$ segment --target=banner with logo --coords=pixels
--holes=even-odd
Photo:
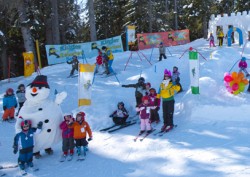
[[[24,77],[26,77],[31,76],[33,72],[35,72],[34,56],[35,55],[31,52],[25,52],[23,53],[24,63]]]
[[[122,52],[123,52],[123,46],[121,38],[121,36],[117,36],[115,37],[106,39],[93,42],[82,43],[74,44],[54,45],[47,45],[45,46],[48,63],[50,65],[59,63],[63,63],[72,59],[73,54],[74,55],[78,56],[78,59],[80,60],[82,59],[86,64],[85,59],[90,58],[98,56],[98,50],[96,49],[100,49],[103,47],[101,46],[106,46],[111,49],[113,53]]]
[[[198,52],[190,51],[189,52],[189,58],[190,72],[189,70],[190,74],[191,88],[192,94],[199,94],[199,61]]]
[[[129,45],[134,45],[136,40],[135,37],[135,26],[127,26],[126,31],[126,42],[127,50],[129,50]]]
[[[148,49],[156,46],[160,44],[162,41],[165,46],[173,46],[185,44],[190,42],[189,34],[189,30],[187,29],[183,30],[171,31],[166,32],[150,33],[145,33],[137,34],[138,46],[140,50],[144,49]]]
[[[82,106],[91,105],[91,99],[92,83],[94,75],[95,68],[95,64],[92,65],[88,64],[84,64],[80,63],[79,66],[78,86],[78,106]]]

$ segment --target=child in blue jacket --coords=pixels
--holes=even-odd
[[[14,90],[12,88],[8,88],[6,91],[6,94],[4,95],[3,102],[3,107],[4,113],[2,117],[3,121],[7,121],[9,117],[10,120],[14,120],[15,109],[17,106],[17,102],[16,98],[14,94]]]
[[[20,168],[22,174],[25,174],[26,172],[25,163],[29,168],[33,168],[33,156],[34,138],[34,134],[40,133],[42,128],[43,122],[39,122],[37,126],[37,128],[31,128],[31,121],[29,120],[25,120],[21,122],[21,125],[22,131],[16,134],[14,138],[13,151],[14,155],[15,154],[19,151],[18,164]]]

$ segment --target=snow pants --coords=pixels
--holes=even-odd
[[[25,164],[26,162],[29,167],[33,167],[33,161],[32,163],[33,159],[33,152],[21,153],[19,150],[18,164],[21,170],[22,168],[22,170],[25,169]]]
[[[140,119],[141,123],[140,125],[141,131],[147,130],[151,130],[151,124],[149,122],[149,118],[147,119]]]
[[[164,125],[171,126],[173,126],[173,119],[174,109],[174,105],[175,101],[174,100],[170,100],[168,101],[163,101],[162,103],[163,113],[163,117]]]
[[[74,138],[72,137],[68,138],[63,138],[62,147],[63,152],[68,152],[68,150],[73,150],[75,145],[74,144]]]
[[[11,107],[11,108],[5,110],[3,116],[2,115],[3,120],[7,120],[9,118],[14,118],[15,111],[15,107]]]

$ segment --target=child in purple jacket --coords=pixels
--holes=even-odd
[[[68,128],[69,122],[71,118],[72,120],[72,115],[70,113],[66,113],[65,115],[64,113],[64,121],[60,124],[60,128],[62,131],[62,139],[63,137],[62,145],[63,155],[61,160],[59,161],[64,161],[67,157],[68,155],[68,160],[71,160],[73,156],[74,152],[74,146],[73,130],[72,128]],[[69,157],[68,154],[68,150],[69,152]]]
[[[140,134],[144,133],[145,131],[146,129],[147,133],[149,133],[153,130],[152,129],[150,122],[150,111],[151,109],[155,109],[157,107],[155,106],[150,104],[149,99],[149,97],[147,96],[143,96],[142,98],[142,102],[137,108],[136,106],[136,111],[139,112],[141,123],[140,127],[141,129]]]

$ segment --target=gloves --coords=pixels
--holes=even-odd
[[[6,106],[3,106],[3,107],[4,112],[7,108]]]
[[[122,85],[122,87],[125,87],[125,85]]]
[[[18,152],[18,148],[17,145],[13,145],[14,150],[13,151],[14,155],[15,154]]]
[[[44,123],[40,121],[37,125],[38,130],[39,129],[42,129],[43,124]]]
[[[158,105],[155,110],[158,111],[160,110],[160,107]]]
[[[112,118],[113,116],[113,114],[112,114],[108,117]]]
[[[92,137],[88,138],[88,141],[91,141],[92,139]]]
[[[17,104],[15,104],[15,108],[17,108]]]

